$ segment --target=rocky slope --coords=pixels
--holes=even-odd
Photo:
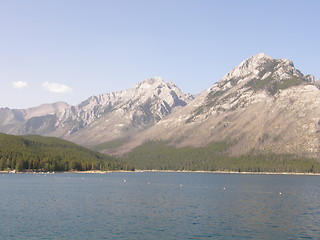
[[[274,59],[264,54],[259,54],[246,60],[227,74],[219,81],[178,112],[174,113],[160,121],[154,126],[135,138],[134,140],[118,149],[119,152],[125,152],[139,145],[148,140],[167,141],[176,147],[187,146],[204,146],[211,142],[225,141],[233,144],[228,150],[230,156],[238,155],[255,152],[289,153],[314,157],[320,154],[319,142],[320,132],[320,91],[315,84],[314,77],[310,75],[306,76],[296,69],[291,61],[284,59]]]
[[[172,83],[165,82],[161,78],[157,77],[156,78],[148,79],[127,90],[94,96],[76,106],[71,106],[65,103],[46,104],[35,108],[19,110],[4,109],[0,109],[0,131],[5,133],[16,134],[37,134],[61,137],[85,145],[92,145],[120,138],[129,138],[130,136],[148,128],[153,125],[164,117],[172,113],[174,109],[184,106],[194,98],[192,96],[184,93]]]

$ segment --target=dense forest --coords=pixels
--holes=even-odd
[[[191,147],[176,148],[164,142],[152,142],[152,141],[140,146],[124,156],[123,159],[134,166],[138,169],[153,170],[151,169],[164,170],[215,171],[255,172],[292,172],[315,173],[320,173],[320,162],[314,159],[298,157],[293,155],[268,153],[260,154],[253,152],[247,155],[235,157],[228,157],[227,150],[230,146],[230,144],[223,142],[217,142],[209,144],[208,146],[195,148]]]
[[[95,151],[90,150],[65,140],[52,137],[44,137],[36,135],[20,136],[9,135],[0,133],[0,170],[37,171],[66,171],[75,170],[79,171],[94,170],[132,170],[136,169],[153,170],[219,171],[252,172],[291,172],[320,173],[320,162],[314,159],[298,157],[293,155],[268,153],[260,154],[253,152],[246,155],[235,157],[228,156],[228,148],[232,145],[225,142],[216,142],[204,147],[186,147],[178,148],[171,146],[165,142],[156,142],[150,141],[138,147],[120,158],[111,157]]]
[[[36,135],[20,136],[9,135],[0,133],[0,170],[37,171],[66,171],[75,170],[79,171],[92,170],[131,170],[134,168],[126,164],[113,157],[108,156],[98,152],[92,151],[68,141],[52,137],[44,137]]]

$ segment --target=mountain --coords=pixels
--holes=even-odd
[[[80,144],[92,145],[119,139],[127,142],[132,136],[136,135],[152,126],[166,116],[186,105],[193,100],[193,96],[184,93],[177,87],[173,83],[165,82],[157,76],[156,78],[148,79],[138,84],[132,88],[122,91],[90,98],[86,101],[78,105],[78,115],[82,119],[71,131],[67,139],[74,141]],[[73,133],[76,129],[76,134]]]
[[[202,93],[193,101],[179,111],[173,113],[119,148],[119,152],[128,152],[146,142],[154,141],[167,143],[170,147],[204,147],[212,143],[222,142],[227,143],[228,147],[224,151],[228,157],[239,156],[246,154],[262,154],[266,153],[283,154],[291,154],[313,158],[320,156],[320,146],[319,142],[320,132],[320,92],[313,76],[303,74],[295,68],[293,62],[285,59],[274,59],[262,53],[249,58],[241,63],[211,87]]]
[[[129,89],[122,91],[93,96],[76,106],[71,106],[62,102],[42,105],[38,107],[29,109],[0,109],[0,131],[6,133],[19,135],[32,134],[61,137],[83,145],[92,145],[116,139],[125,139],[146,129],[153,125],[164,117],[170,114],[175,110],[186,105],[193,100],[193,96],[184,93],[176,86],[172,83],[166,82],[159,77],[155,77],[144,81]]]
[[[181,162],[191,156],[195,159],[204,159],[204,152],[209,162],[218,157],[228,158],[259,155],[270,156],[295,156],[303,158],[320,158],[320,146],[319,142],[320,132],[320,99],[319,80],[315,81],[313,75],[305,75],[295,68],[292,61],[285,59],[274,59],[264,54],[260,53],[245,60],[228,73],[220,80],[195,97],[184,93],[172,83],[165,82],[159,77],[148,79],[127,90],[94,96],[76,106],[72,106],[61,102],[24,110],[0,109],[0,131],[13,134],[39,134],[64,138],[79,144],[91,147],[102,152],[120,155],[131,153],[136,154],[136,159],[151,158],[150,153],[158,152],[157,156],[164,158],[155,148],[170,149],[166,153],[170,152],[175,155],[179,154]],[[307,169],[313,169],[309,163]],[[266,161],[270,158],[265,157]],[[154,161],[163,161],[159,159]]]
[[[59,102],[52,104],[44,104],[38,107],[31,108],[27,109],[18,109],[0,108],[0,131],[4,133],[21,134],[19,135],[28,134],[41,134],[45,135],[50,133],[56,129],[56,123],[57,119],[62,118],[61,114],[67,111],[71,106],[63,102]]]
[[[128,165],[124,163],[120,163],[117,159],[97,152],[92,151],[68,141],[52,137],[45,137],[37,135],[17,136],[0,133],[0,171],[13,169],[17,170],[40,171],[49,171],[90,170],[119,170],[123,169],[127,170],[132,168]]]

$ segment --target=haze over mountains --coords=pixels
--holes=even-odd
[[[20,135],[29,134],[37,134],[64,138],[86,146],[98,145],[100,151],[117,154],[125,153],[148,141],[164,141],[176,147],[187,146],[205,146],[212,142],[226,142],[231,143],[227,153],[232,156],[255,152],[287,153],[312,157],[317,157],[320,153],[319,145],[320,127],[320,91],[312,75],[304,75],[296,69],[291,61],[284,59],[274,59],[264,54],[257,54],[241,63],[211,87],[195,97],[185,93],[172,83],[165,82],[159,77],[148,79],[127,90],[95,96],[93,96],[76,106],[71,106],[62,102],[43,105],[29,109],[12,109],[4,108],[0,109],[0,132]]]

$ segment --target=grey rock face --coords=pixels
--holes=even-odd
[[[151,126],[169,114],[176,108],[182,107],[192,100],[192,96],[184,93],[172,83],[165,82],[160,77],[155,77],[144,81],[129,89],[122,91],[93,96],[76,106],[71,106],[65,103],[46,104],[35,108],[18,110],[4,109],[0,109],[0,128],[1,132],[16,134],[38,134],[56,136],[71,139],[76,142],[84,144],[98,143],[105,140],[115,137],[122,137],[128,133],[140,131]],[[100,136],[98,141],[93,136]],[[90,128],[90,132],[85,130]],[[110,122],[114,124],[107,124]],[[109,136],[103,137],[105,135]]]

